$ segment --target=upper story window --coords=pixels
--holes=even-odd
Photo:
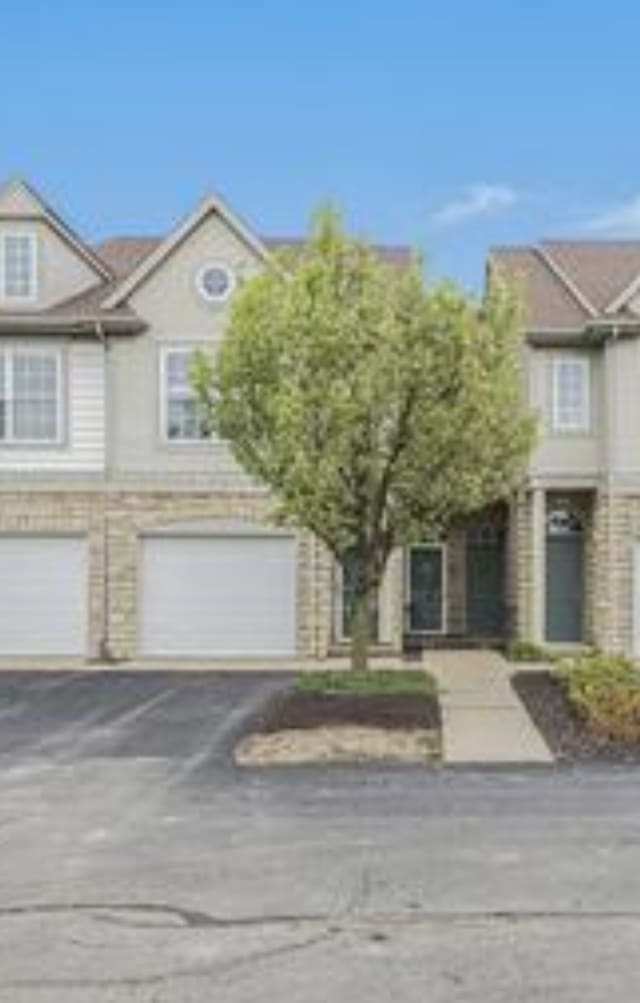
[[[209,437],[205,411],[201,403],[197,400],[190,381],[189,371],[194,352],[193,348],[181,348],[166,349],[163,354],[161,370],[162,370],[162,417],[164,437],[170,441],[193,441],[204,440]]]
[[[561,432],[587,432],[590,426],[590,360],[585,356],[565,354],[554,359],[553,368],[553,384],[552,417],[554,431]]]
[[[196,275],[196,287],[200,296],[206,303],[213,304],[224,303],[233,293],[235,286],[235,276],[229,267],[219,262],[207,262],[198,271]]]
[[[0,248],[0,288],[2,298],[6,300],[27,302],[33,300],[36,296],[36,236],[31,233],[6,233],[1,237]]]
[[[29,444],[58,442],[61,438],[61,365],[60,352],[53,350],[25,349],[5,349],[0,352],[0,443],[13,443]]]

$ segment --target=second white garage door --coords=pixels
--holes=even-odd
[[[81,536],[21,535],[0,536],[0,655],[85,655],[87,648],[87,610],[88,588],[87,539]]]
[[[285,536],[147,536],[142,538],[139,585],[140,653],[149,656],[170,656],[181,655],[197,657],[287,656],[295,653],[296,546],[294,537]]]

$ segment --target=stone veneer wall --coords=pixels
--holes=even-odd
[[[600,647],[608,651],[632,655],[634,643],[634,552],[636,544],[640,539],[640,496],[618,492],[611,495],[605,489],[599,494],[594,523],[594,550],[598,573],[594,577],[594,641]]]
[[[534,551],[532,533],[532,497],[530,492],[520,491],[514,500],[512,509],[513,529],[510,542],[511,558],[511,596],[515,605],[514,616],[514,633],[517,638],[528,640],[533,637],[533,625],[531,620],[534,567]]]
[[[87,657],[99,658],[108,652],[113,658],[126,660],[137,658],[138,588],[139,537],[142,533],[196,521],[210,523],[243,521],[269,526],[272,510],[267,495],[247,492],[232,493],[157,491],[105,491],[97,485],[95,489],[33,489],[21,491],[0,490],[0,533],[82,533],[87,535],[89,550],[89,631]],[[331,640],[331,564],[325,549],[309,532],[299,531],[298,540],[297,644],[300,657],[321,657],[327,654]]]
[[[445,625],[446,633],[456,636],[465,635],[467,614],[466,609],[466,578],[467,574],[466,555],[466,530],[462,527],[453,527],[446,538],[446,566]]]
[[[108,497],[108,590],[109,648],[113,658],[124,659],[136,657],[137,651],[139,539],[145,533],[189,522],[244,522],[268,526],[272,513],[272,505],[267,495],[248,492],[216,493],[207,491],[190,493],[152,491],[144,492],[111,491]],[[327,630],[325,623],[327,610],[331,603],[325,560],[320,547],[309,532],[298,531],[297,649],[298,655],[311,657],[325,653]]]
[[[86,532],[89,544],[89,656],[100,657],[107,616],[109,649],[114,658],[129,659],[137,657],[137,605],[139,535],[188,522],[243,521],[269,525],[272,507],[267,495],[248,491],[216,493],[209,491],[104,490],[102,488],[0,490],[0,533]],[[587,514],[586,561],[586,639],[607,650],[631,653],[633,642],[633,554],[635,541],[640,539],[640,496],[616,494],[610,503],[607,493],[601,490]],[[308,532],[299,532],[297,617],[299,656],[324,658],[333,647],[333,562],[325,547]],[[529,639],[533,561],[530,492],[521,492],[513,503],[509,552],[508,598],[515,607],[516,635]],[[404,627],[404,554],[399,548],[390,559],[385,590],[387,641],[392,651],[401,652]],[[464,532],[454,532],[447,549],[449,633],[464,631],[464,587],[465,567]],[[105,594],[105,520],[107,528],[108,594]]]

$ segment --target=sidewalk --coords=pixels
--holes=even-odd
[[[490,651],[461,651],[435,651],[425,654],[425,666],[435,677],[439,687],[443,729],[443,753],[445,763],[551,763],[553,758],[545,742],[510,684],[511,667],[498,653]]]

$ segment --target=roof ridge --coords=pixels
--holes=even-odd
[[[640,247],[640,237],[636,238],[585,238],[563,237],[547,237],[539,239],[538,244],[543,247],[560,244],[574,246],[590,246],[605,247],[613,245],[622,245],[632,247]]]
[[[41,209],[50,226],[92,266],[94,271],[102,275],[105,280],[114,278],[111,268],[101,258],[90,243],[75,230],[71,225],[30,182],[20,175],[13,175],[0,184],[0,193],[9,192],[13,189],[22,189],[32,201],[36,203]]]
[[[587,314],[593,317],[597,316],[598,312],[594,306],[572,278],[558,263],[542,244],[538,244],[534,249],[534,252],[565,287],[565,288],[581,308],[585,310]]]

